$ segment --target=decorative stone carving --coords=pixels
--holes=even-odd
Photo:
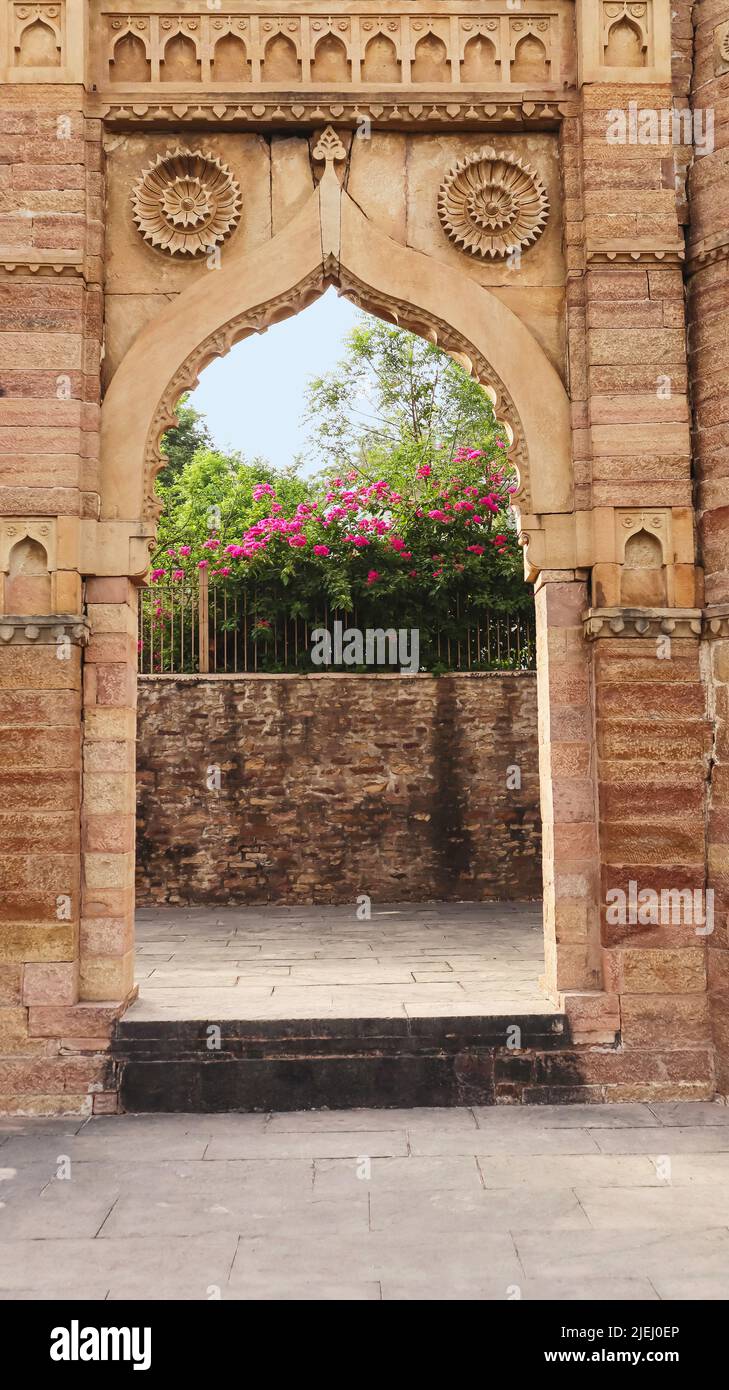
[[[718,76],[729,71],[729,20],[717,26],[714,32],[714,73]]]
[[[86,646],[89,640],[90,630],[87,619],[81,615],[56,614],[43,616],[4,615],[0,618],[0,645],[53,645],[57,647],[62,643],[73,645]]]
[[[461,249],[486,259],[496,259],[531,245],[536,241],[546,225],[549,208],[547,192],[538,174],[516,157],[487,148],[468,156],[455,165],[445,177],[439,193],[438,213],[446,234]]]
[[[644,607],[607,607],[589,609],[583,619],[584,634],[587,639],[606,638],[655,638],[663,636],[682,637],[700,637],[702,630],[702,614],[700,609]]]
[[[359,99],[346,102],[323,99],[319,96],[302,95],[300,100],[280,100],[274,97],[225,102],[206,95],[193,101],[180,99],[122,102],[90,97],[90,108],[96,118],[103,119],[108,129],[128,129],[130,125],[157,128],[162,119],[174,126],[208,124],[234,129],[257,128],[268,125],[280,130],[318,123],[328,115],[342,126],[355,129],[364,115],[379,129],[391,125],[397,130],[410,126],[419,130],[450,128],[472,130],[474,122],[502,128],[505,121],[522,129],[553,129],[563,117],[575,115],[575,107],[569,103],[495,96],[490,101],[453,100],[449,94],[442,98],[428,99],[427,103]]]
[[[711,605],[703,610],[702,619],[702,635],[707,639],[717,639],[726,640],[729,636],[729,603],[719,605]]]
[[[196,256],[209,251],[224,241],[239,222],[242,199],[239,186],[228,168],[216,157],[179,148],[159,156],[143,173],[134,189],[132,197],[134,219],[144,239],[152,246],[174,255]]]
[[[211,83],[229,91],[274,86],[287,93],[293,86],[322,89],[370,84],[419,88],[431,95],[434,85],[456,89],[465,83],[480,95],[509,86],[562,91],[574,83],[576,52],[569,38],[573,25],[574,0],[553,0],[549,6],[518,1],[514,18],[505,15],[503,1],[481,7],[447,5],[448,12],[435,15],[419,0],[381,12],[360,2],[350,9],[342,0],[336,0],[333,13],[294,7],[281,14],[258,2],[227,7],[222,0],[208,0],[207,4],[186,0],[184,16],[178,4],[144,4],[145,14],[120,12],[112,0],[97,0],[91,59],[93,82],[98,92],[122,83],[132,88],[162,88],[172,80],[176,88],[205,90]]]
[[[332,126],[327,126],[319,137],[312,150],[312,155],[315,161],[340,161],[346,158],[346,150],[341,140]]]

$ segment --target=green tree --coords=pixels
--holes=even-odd
[[[182,472],[187,464],[191,462],[198,450],[212,447],[213,442],[204,416],[189,403],[189,395],[181,397],[176,410],[177,424],[169,429],[162,438],[161,451],[167,458],[167,462],[160,471],[157,478],[158,490],[166,489]]]
[[[232,540],[248,527],[261,510],[251,498],[255,484],[268,483],[274,486],[283,504],[294,507],[309,496],[309,484],[298,475],[296,463],[284,470],[277,470],[264,459],[258,457],[248,462],[239,452],[225,453],[205,445],[199,447],[184,461],[180,457],[180,467],[169,480],[159,477],[157,491],[164,505],[158,532],[156,559],[169,548],[184,543],[196,546],[212,534]]]
[[[364,314],[361,321],[349,334],[345,353],[335,368],[310,382],[305,420],[309,424],[308,456],[319,465],[326,479],[338,472],[355,473],[362,481],[380,477],[404,487],[424,463],[436,467],[464,442],[491,455],[499,429],[488,395],[460,364],[432,343]]]

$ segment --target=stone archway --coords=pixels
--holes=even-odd
[[[691,68],[684,34],[671,36],[670,5],[654,0],[640,21],[641,58],[630,43],[617,53],[593,6],[562,1],[537,26],[546,51],[541,76],[522,82],[517,44],[498,15],[478,21],[494,41],[492,72],[469,81],[466,30],[438,20],[437,84],[420,82],[415,52],[425,31],[400,13],[340,16],[349,71],[339,90],[310,70],[321,20],[302,13],[293,63],[271,58],[270,33],[247,28],[243,49],[223,37],[234,23],[201,10],[173,84],[167,66],[180,20],[173,11],[160,26],[90,14],[83,0],[64,0],[64,23],[29,53],[20,25],[3,71],[13,133],[14,201],[0,265],[12,305],[2,336],[5,463],[0,501],[0,677],[5,758],[0,965],[1,1108],[76,1110],[114,1108],[106,1040],[132,989],[136,583],[145,575],[155,526],[151,488],[159,439],[180,392],[209,357],[333,284],[371,308],[438,339],[493,385],[521,473],[520,521],[539,613],[542,769],[549,969],[573,1032],[561,1077],[536,1047],[514,1059],[543,1099],[670,1099],[727,1092],[727,828],[726,803],[727,574],[720,432],[725,420],[725,311],[704,314],[727,270],[725,218],[708,170],[721,156],[704,145],[689,182],[690,234],[685,242],[661,142],[640,148],[651,204],[635,202],[634,168],[610,119],[633,103],[672,109],[672,77]],[[215,274],[161,259],[153,241],[136,240],[128,193],[149,158],[166,153],[171,139],[233,161],[250,202]],[[504,297],[504,265],[485,267],[443,236],[438,204],[445,173],[495,141],[516,159],[533,156],[550,194],[549,224]],[[603,921],[598,946],[596,905],[640,885],[653,892],[718,892],[716,930],[708,937],[686,922]],[[710,16],[696,27],[703,97],[724,81],[726,24]],[[340,128],[317,148],[311,131],[332,119]],[[98,396],[108,375],[100,466]],[[337,164],[351,134],[342,194]],[[698,430],[689,438],[688,376]],[[24,95],[31,114],[18,130],[18,101]],[[22,593],[37,611],[12,612]],[[327,167],[316,188],[311,161]],[[53,164],[72,175],[60,187]],[[145,36],[128,46],[130,25]]]
[[[339,183],[330,156],[319,186],[293,221],[257,251],[242,257],[226,256],[212,276],[203,275],[140,333],[111,380],[101,414],[101,519],[111,521],[143,520],[154,516],[154,476],[161,463],[158,440],[174,420],[174,405],[212,359],[225,353],[239,340],[299,311],[333,285],[356,302],[430,338],[458,356],[492,392],[496,409],[514,436],[513,456],[521,479],[515,504],[526,517],[569,514],[573,509],[569,399],[557,372],[527,327],[496,296],[453,267],[439,265],[436,276],[429,258],[390,239],[367,218]]]
[[[334,137],[319,144],[326,169],[305,206],[283,231],[251,255],[224,258],[220,270],[204,273],[140,334],[113,376],[102,410],[101,525],[146,538],[128,575],[91,579],[89,593],[110,594],[113,584],[120,606],[114,622],[132,634],[137,593],[132,581],[143,577],[158,509],[153,480],[163,460],[158,448],[164,431],[174,422],[176,401],[210,361],[226,352],[237,341],[303,309],[331,285],[363,307],[425,336],[456,356],[485,385],[513,441],[511,453],[520,477],[515,502],[526,552],[536,537],[542,567],[549,567],[549,526],[574,520],[569,400],[558,374],[528,329],[497,297],[452,267],[439,266],[435,276],[431,259],[393,241],[370,222],[340,184],[335,167],[338,143]],[[555,555],[549,582],[539,582],[537,598],[542,809],[544,828],[545,949],[548,990],[600,987],[596,805],[590,771],[593,756],[591,719],[569,743],[581,745],[581,762],[589,771],[580,779],[578,816],[581,833],[576,850],[560,825],[574,786],[557,765],[565,737],[558,726],[568,684],[588,700],[588,648],[582,639],[581,618],[587,599],[585,583]],[[117,874],[127,879],[128,900],[123,924],[124,942],[132,942],[133,856],[126,852]],[[121,706],[133,722],[135,657],[130,648],[128,672],[118,672]],[[127,788],[119,786],[127,817],[133,813],[134,789],[131,771]],[[560,939],[560,918],[573,922],[568,948]],[[101,601],[97,616],[108,622],[108,607]],[[90,648],[103,639],[97,623]],[[82,962],[81,979],[96,977]],[[129,953],[124,979],[131,985]]]

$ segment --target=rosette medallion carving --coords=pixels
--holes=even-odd
[[[462,250],[486,259],[498,259],[532,245],[538,238],[546,225],[549,209],[547,192],[538,174],[520,159],[508,153],[498,153],[493,149],[483,149],[464,158],[449,171],[439,190],[438,213],[446,235]]]
[[[239,222],[242,201],[240,189],[230,170],[217,158],[198,151],[191,152],[178,148],[157,157],[143,172],[133,190],[132,199],[134,221],[147,244],[175,256],[198,256],[221,244],[231,233]]]

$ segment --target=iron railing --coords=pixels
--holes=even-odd
[[[139,627],[139,671],[146,674],[204,673],[219,674],[312,671],[318,668],[311,661],[312,633],[317,627],[333,631],[335,622],[343,623],[343,629],[360,627],[356,610],[348,612],[330,608],[324,603],[317,619],[296,616],[262,619],[256,592],[211,584],[205,570],[190,581],[150,587],[141,591]],[[436,628],[426,634],[420,632],[420,670],[442,669],[460,671],[498,669],[533,669],[536,664],[534,610],[511,612],[474,608],[463,614],[456,603],[448,634]],[[401,625],[383,616],[377,625],[385,629]],[[338,666],[331,669],[346,671],[352,667]]]

